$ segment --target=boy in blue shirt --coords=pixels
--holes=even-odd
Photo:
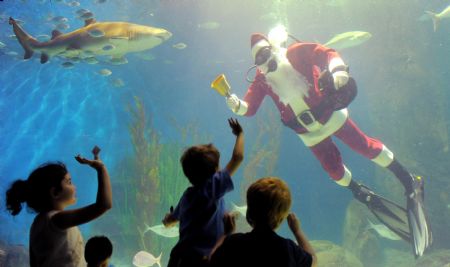
[[[211,144],[193,146],[187,149],[183,154],[180,160],[185,175],[192,185],[185,190],[176,208],[165,216],[162,223],[167,227],[171,227],[180,221],[180,238],[176,246],[172,249],[169,262],[168,267],[200,267],[207,266],[208,262],[208,256],[218,240],[224,233],[223,219],[225,212],[224,201],[223,196],[234,188],[231,178],[243,160],[244,146],[244,137],[242,128],[236,119],[229,119],[228,121],[233,133],[236,137],[233,153],[230,160],[224,169],[219,170],[220,152]]]

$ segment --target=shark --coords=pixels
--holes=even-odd
[[[432,19],[433,23],[433,28],[436,33],[436,31],[440,21],[445,18],[450,18],[450,6],[449,4],[446,8],[439,13],[435,13],[431,11],[425,11],[425,13],[429,15]]]
[[[357,46],[365,42],[371,38],[372,36],[369,32],[359,31],[351,31],[335,35],[335,36],[323,45],[336,49],[340,49],[340,50],[351,47]]]
[[[164,29],[125,22],[98,22],[93,18],[85,20],[85,26],[75,30],[64,34],[57,30],[53,30],[51,40],[40,42],[35,38],[27,33],[14,19],[10,17],[9,22],[19,42],[25,51],[24,59],[30,59],[36,51],[40,53],[40,63],[45,63],[52,57],[57,56],[67,58],[85,58],[95,56],[110,56],[112,62],[126,62],[123,55],[133,52],[138,52],[154,48],[166,41],[172,36],[172,33]]]

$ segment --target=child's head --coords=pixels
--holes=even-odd
[[[266,177],[258,180],[251,185],[250,186],[247,191],[247,205],[248,207],[246,216],[247,220],[252,227],[258,226],[259,227],[268,227],[273,230],[277,228],[286,217],[288,216],[291,204],[291,196],[290,191],[286,183],[280,179],[275,177]]]
[[[89,267],[104,267],[108,266],[108,261],[112,254],[113,248],[112,244],[108,238],[104,236],[96,236],[89,239],[85,246],[85,252],[84,256],[87,263]]]
[[[26,202],[28,207],[38,213],[51,210],[55,202],[63,206],[75,203],[75,187],[72,185],[70,176],[64,164],[60,162],[56,162],[54,163],[46,163],[40,166],[31,173],[27,180],[16,180],[8,190],[6,193],[6,202],[7,208],[12,215],[17,215],[22,209],[22,203]]]
[[[193,146],[187,149],[182,155],[180,160],[184,173],[193,186],[201,184],[213,175],[217,170],[219,166],[220,152],[211,144],[207,144],[205,145],[201,145]]]

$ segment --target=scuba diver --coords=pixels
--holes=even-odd
[[[351,190],[355,198],[366,205],[379,220],[395,233],[413,246],[413,253],[418,258],[432,244],[432,235],[425,211],[424,202],[424,182],[422,177],[411,174],[396,158],[393,153],[380,141],[368,136],[359,129],[355,122],[350,119],[347,107],[357,94],[357,88],[354,79],[349,76],[349,69],[336,51],[317,43],[295,42],[287,48],[283,47],[286,42],[288,35],[284,28],[270,32],[267,37],[259,33],[251,34],[251,52],[256,66],[256,74],[243,99],[239,99],[235,94],[230,94],[230,87],[224,75],[221,75],[210,85],[225,97],[228,106],[236,115],[253,116],[257,111],[266,95],[271,97],[279,111],[283,124],[294,131],[320,162],[323,168],[336,183]],[[340,152],[331,137],[336,137],[353,150],[382,167],[389,169],[401,183],[405,190],[407,209],[375,193],[368,187],[353,180],[350,170],[343,164]]]

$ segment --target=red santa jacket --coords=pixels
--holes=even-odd
[[[339,54],[334,50],[316,43],[295,43],[288,48],[286,55],[293,68],[303,76],[309,84],[308,97],[304,96],[303,99],[309,108],[313,109],[319,105],[325,98],[323,93],[319,88],[318,81],[321,71],[327,69],[330,62],[333,58],[340,58]],[[297,121],[296,116],[290,106],[281,102],[278,96],[267,82],[265,76],[258,69],[253,83],[249,87],[243,100],[248,104],[248,109],[244,116],[253,116],[259,108],[265,96],[268,95],[272,98],[280,113],[282,122],[300,134],[308,131]],[[322,109],[321,116],[314,118],[323,124],[328,121],[334,111],[332,107]]]

